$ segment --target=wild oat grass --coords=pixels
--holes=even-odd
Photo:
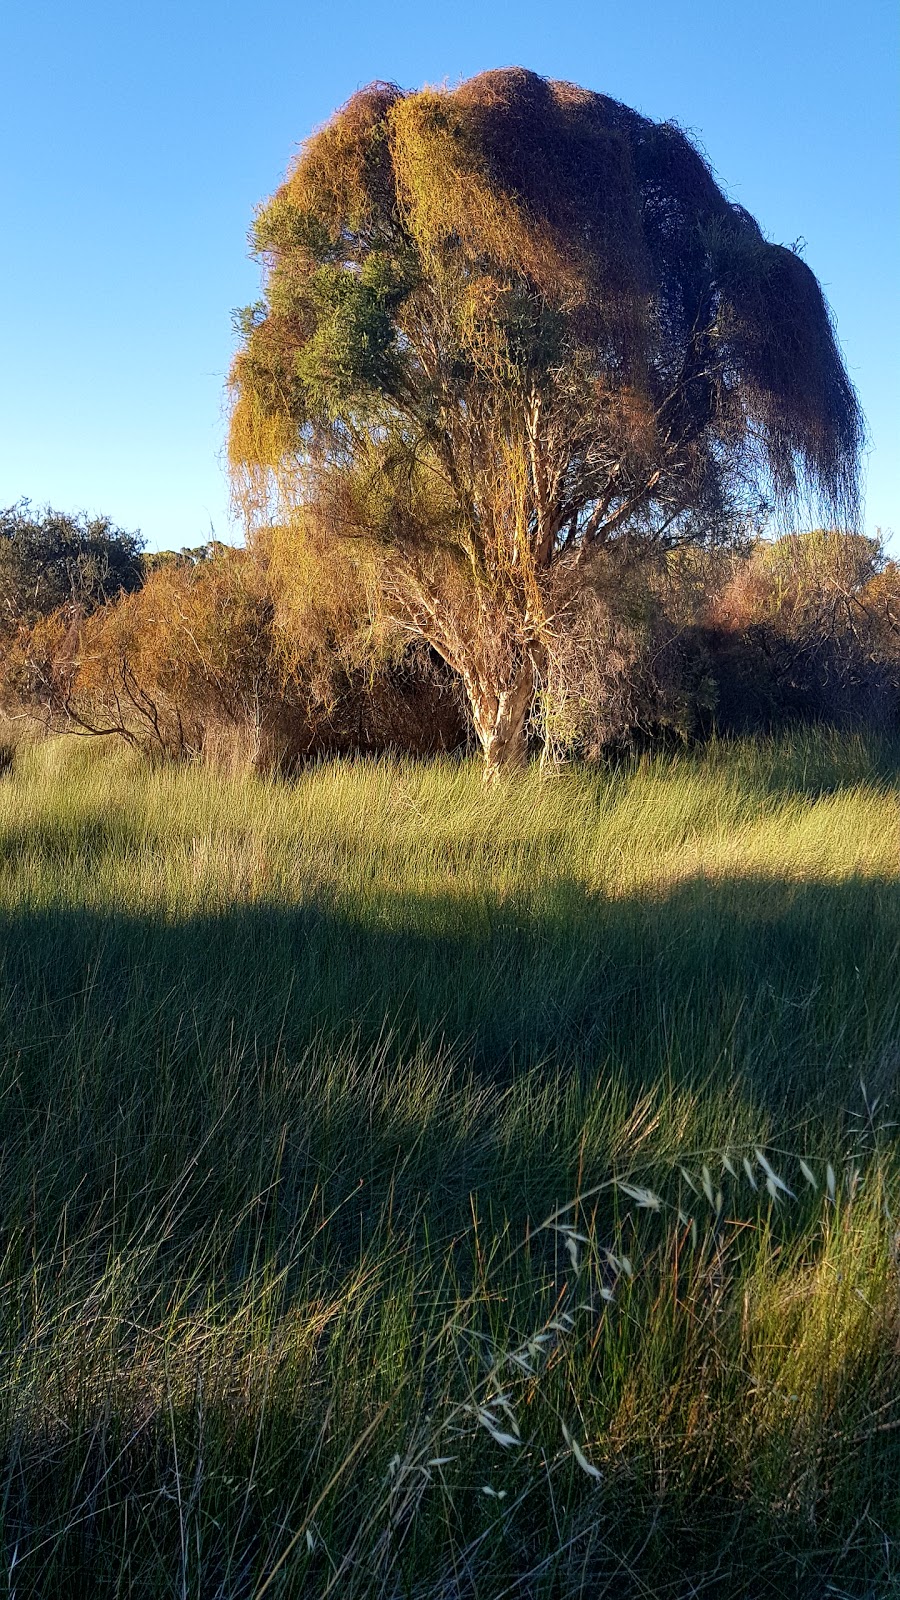
[[[880,1596],[900,1591],[900,1166],[893,1124],[900,1059],[896,977],[900,932],[899,753],[878,740],[816,734],[736,745],[484,793],[477,768],[453,763],[321,766],[291,784],[142,765],[123,752],[71,740],[22,748],[0,782],[2,1363],[0,1391],[2,1546],[10,1595],[442,1597]]]

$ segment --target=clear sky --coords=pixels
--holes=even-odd
[[[806,239],[805,256],[824,284],[870,427],[866,526],[894,531],[893,550],[900,555],[900,404],[898,83],[900,10],[892,0],[568,0],[425,0],[425,4],[266,0],[0,0],[2,248],[0,252],[0,506],[24,496],[68,510],[103,511],[159,548],[233,537],[222,465],[224,378],[233,345],[231,309],[258,298],[258,268],[248,259],[246,237],[254,206],[276,187],[297,144],[357,87],[376,77],[414,88],[513,63],[609,93],[657,119],[674,118],[699,138],[729,194],[753,212],[770,238],[785,243]]]

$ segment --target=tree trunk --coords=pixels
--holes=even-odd
[[[499,781],[502,777],[524,766],[527,759],[527,735],[526,726],[535,686],[533,663],[527,661],[510,682],[500,689],[467,680],[466,685],[476,730],[484,756],[484,778],[486,783]]]

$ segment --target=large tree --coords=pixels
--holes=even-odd
[[[766,241],[753,217],[722,195],[703,156],[676,125],[656,124],[608,97],[511,68],[484,74],[451,89],[408,93],[379,82],[359,92],[301,148],[287,179],[256,219],[255,244],[265,266],[264,300],[241,315],[242,343],[233,365],[230,458],[238,492],[251,515],[291,518],[309,549],[349,560],[396,627],[428,641],[462,680],[490,773],[524,759],[528,716],[574,604],[615,552],[633,553],[727,535],[753,508],[770,507],[785,516],[815,504],[834,525],[846,525],[854,514],[862,422],[817,279],[795,252]]]

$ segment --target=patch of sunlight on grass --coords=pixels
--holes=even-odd
[[[81,741],[56,740],[28,748],[0,790],[1,892],[14,900],[106,903],[178,912],[253,902],[301,903],[322,894],[364,906],[374,895],[450,896],[461,902],[508,904],[565,880],[601,895],[622,897],[665,888],[693,877],[757,876],[807,881],[896,875],[900,858],[900,815],[895,792],[885,784],[870,755],[870,774],[861,782],[862,754],[851,745],[847,783],[842,785],[834,741],[826,783],[823,756],[809,749],[792,788],[783,747],[774,742],[734,756],[647,758],[628,770],[593,774],[574,771],[542,784],[535,772],[510,789],[485,794],[475,764],[442,761],[418,768],[406,761],[331,765],[311,769],[290,783],[249,776],[220,776],[201,769],[141,769],[131,752],[90,749]]]

